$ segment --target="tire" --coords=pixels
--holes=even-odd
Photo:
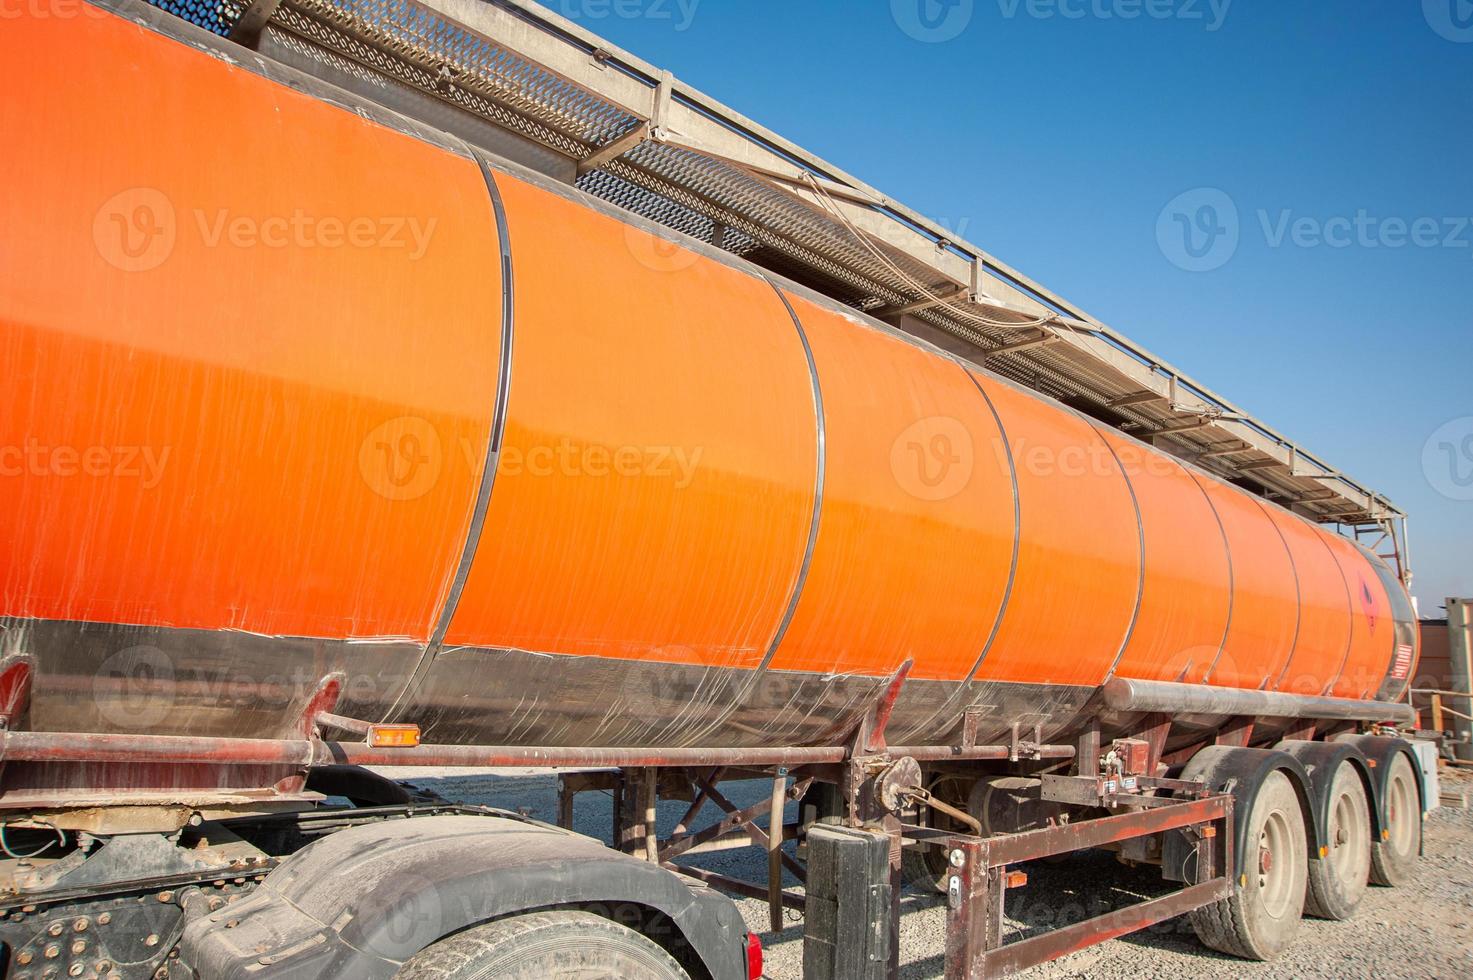
[[[939,894],[946,894],[949,871],[944,850],[936,847],[909,845],[902,849],[902,872],[905,884],[918,891]]]
[[[1230,897],[1189,913],[1189,918],[1201,942],[1215,950],[1249,959],[1268,960],[1293,941],[1301,921],[1307,888],[1307,839],[1303,809],[1290,778],[1281,771],[1274,771],[1261,783],[1247,815],[1246,853],[1242,857],[1244,872]]]
[[[1352,763],[1343,760],[1337,768],[1330,787],[1330,800],[1328,809],[1326,855],[1308,862],[1308,891],[1305,911],[1314,917],[1332,920],[1346,920],[1353,914],[1367,890],[1370,875],[1372,825],[1368,798],[1359,773]]]
[[[408,960],[396,975],[397,980],[539,980],[546,978],[603,976],[649,980],[689,980],[689,976],[665,950],[646,937],[603,917],[580,911],[550,911],[517,916],[476,927],[433,944]]]
[[[1382,812],[1385,818],[1382,839],[1371,844],[1370,880],[1378,885],[1393,886],[1404,884],[1410,879],[1420,855],[1422,828],[1422,808],[1416,775],[1408,758],[1404,753],[1396,752],[1385,785]]]

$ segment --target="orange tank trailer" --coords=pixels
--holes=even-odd
[[[1415,662],[1411,606],[1394,574],[1351,542],[1076,413],[748,265],[629,221],[566,188],[479,160],[452,139],[359,115],[111,16],[14,20],[0,34],[0,127],[7,135],[0,304],[0,488],[0,604],[6,652],[35,657],[30,727],[50,731],[287,737],[320,677],[343,673],[342,715],[422,724],[427,742],[581,746],[829,744],[843,735],[903,661],[915,663],[890,727],[893,740],[953,742],[970,708],[979,739],[999,738],[1020,720],[1054,739],[1077,728],[1111,677],[1363,699],[1399,699]]]

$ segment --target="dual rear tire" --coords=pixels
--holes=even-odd
[[[1372,858],[1371,838],[1372,826],[1368,797],[1358,769],[1348,761],[1342,761],[1337,767],[1331,783],[1326,836],[1319,859],[1308,862],[1309,886],[1305,911],[1315,917],[1337,921],[1348,919],[1358,906],[1368,887]]]
[[[1231,896],[1188,914],[1203,944],[1231,955],[1258,960],[1271,959],[1294,939],[1302,914],[1333,920],[1349,919],[1361,902],[1370,884],[1401,885],[1411,878],[1421,846],[1421,802],[1416,773],[1405,752],[1393,751],[1381,756],[1387,768],[1380,819],[1373,819],[1372,802],[1359,766],[1346,757],[1332,763],[1320,853],[1311,855],[1310,824],[1293,778],[1281,768],[1267,773],[1250,798],[1239,798],[1238,819],[1246,822],[1238,864],[1241,871]]]
[[[1189,919],[1202,943],[1214,949],[1247,959],[1267,960],[1291,943],[1299,927],[1308,888],[1308,841],[1303,809],[1291,779],[1282,771],[1273,771],[1261,783],[1244,818],[1247,822],[1246,851],[1241,857],[1242,873],[1231,896],[1189,913]]]
[[[1417,776],[1406,753],[1396,753],[1392,758],[1385,786],[1384,828],[1380,839],[1372,842],[1370,858],[1370,880],[1379,885],[1394,886],[1406,883],[1412,874],[1421,850],[1422,820],[1422,805]]]

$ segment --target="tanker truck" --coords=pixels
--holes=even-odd
[[[0,568],[0,933],[6,977],[203,978],[758,977],[762,947],[726,893],[765,898],[777,930],[785,910],[803,911],[806,976],[891,977],[902,886],[944,895],[948,977],[996,976],[1181,915],[1213,949],[1266,960],[1290,943],[1303,916],[1349,918],[1369,885],[1404,882],[1418,858],[1426,794],[1406,691],[1418,655],[1412,608],[1399,570],[1321,521],[1001,372],[853,303],[792,263],[747,260],[730,243],[765,233],[751,221],[700,236],[620,205],[599,175],[669,123],[616,134],[569,179],[554,177],[523,144],[557,145],[560,130],[516,129],[480,86],[505,52],[471,31],[435,73],[405,68],[454,26],[435,6],[298,0],[221,7],[104,0],[10,18],[0,32],[0,125],[8,143],[3,209]],[[1095,847],[1155,868],[1172,888],[1140,904],[1008,942],[1002,917],[1033,862]],[[444,800],[382,775],[401,767],[561,767],[558,824]],[[684,861],[734,840],[767,850],[768,881],[742,881]],[[570,831],[578,793],[614,795],[609,844]],[[759,804],[738,807],[720,788],[733,779],[769,781]],[[602,47],[557,70],[621,71]],[[587,108],[568,75],[546,70],[566,109]],[[689,805],[674,831],[656,827],[659,800]],[[693,104],[654,86],[654,117]],[[450,4],[469,18],[528,8]],[[1066,316],[1009,325],[1063,331]]]

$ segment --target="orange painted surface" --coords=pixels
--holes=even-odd
[[[487,190],[475,164],[110,17],[16,19],[0,32],[0,130],[7,134],[7,191],[0,199],[0,266],[9,272],[0,300],[0,550],[0,615],[336,637],[427,637],[460,556],[482,470],[502,353],[499,251]],[[1363,698],[1378,688],[1394,650],[1390,605],[1373,568],[1354,546],[991,376],[982,376],[796,297],[815,354],[827,416],[826,491],[810,574],[774,669],[883,675],[911,656],[917,678],[961,680],[986,648],[978,680],[1097,686],[1116,663],[1122,676],[1226,684]],[[503,174],[516,277],[509,420],[484,531],[447,643],[558,654],[749,668],[763,662],[794,592],[812,521],[818,454],[812,385],[798,330],[767,282]],[[1015,536],[1013,463],[1021,520],[1016,571],[1005,607]]]
[[[1231,606],[1231,581],[1226,543],[1209,502],[1182,464],[1130,437],[1099,427],[1100,434],[1113,448],[1139,503],[1145,547],[1146,575],[1136,627],[1115,672],[1122,677],[1176,682],[1202,677],[1221,649]]]
[[[512,372],[506,440],[479,549],[447,642],[517,648],[541,652],[720,666],[756,666],[766,654],[796,581],[810,527],[817,466],[816,421],[811,382],[799,335],[777,293],[762,279],[737,271],[511,177],[501,177],[516,276]]]
[[[880,331],[796,297],[791,298],[812,347],[822,387],[826,422],[826,480],[820,529],[808,579],[789,632],[772,663],[773,669],[872,674],[892,672],[906,657],[914,660],[912,677],[963,678],[978,657],[1000,611],[1011,562],[1015,533],[1012,483],[997,422],[964,370]]]
[[[5,190],[0,195],[0,362],[0,553],[0,614],[320,636],[426,636],[448,586],[472,508],[476,474],[449,464],[461,444],[484,447],[493,397],[499,333],[498,250],[485,187],[475,164],[258,77],[99,11],[96,16],[8,19],[0,33],[0,129],[5,135]]]
[[[1227,537],[1233,561],[1233,607],[1224,649],[1205,680],[1219,686],[1261,689],[1274,684],[1293,650],[1298,626],[1298,592],[1295,573],[1285,542],[1264,508],[1250,495],[1201,475],[1197,478],[1217,513]]]
[[[1372,696],[1382,683],[1394,653],[1395,641],[1390,605],[1385,592],[1369,562],[1356,546],[1345,539],[1333,535],[1326,538],[1343,573],[1350,592],[1352,639],[1344,667],[1328,692],[1332,697],[1363,698]]]
[[[978,679],[1046,684],[1101,684],[1122,648],[1134,611],[1141,572],[1140,549],[1135,510],[1119,467],[1092,426],[1077,416],[988,376],[977,379],[995,406],[1010,444],[1018,478],[1022,531],[1018,567],[1012,595],[995,642],[977,675]]]
[[[1293,655],[1273,686],[1277,690],[1300,695],[1319,696],[1338,674],[1349,645],[1351,629],[1350,608],[1344,580],[1323,532],[1302,519],[1276,507],[1265,507],[1288,546],[1297,573],[1300,597],[1300,623]]]

